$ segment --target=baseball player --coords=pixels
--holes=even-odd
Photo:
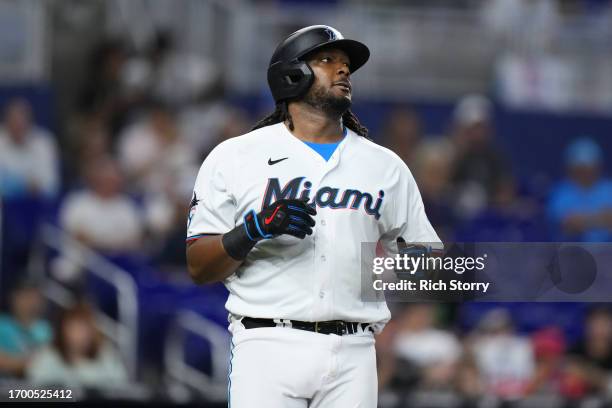
[[[374,337],[391,317],[385,302],[365,302],[361,300],[360,253],[361,243],[402,239],[408,242],[440,242],[426,217],[419,191],[409,170],[397,155],[367,139],[367,131],[350,110],[352,94],[351,75],[368,61],[369,51],[365,44],[345,38],[335,28],[319,25],[304,28],[290,35],[275,50],[268,69],[268,81],[277,106],[275,112],[258,123],[250,133],[220,143],[204,161],[197,177],[188,221],[187,254],[189,271],[194,281],[200,283],[223,281],[230,292],[227,303],[232,337],[228,399],[232,408],[255,407],[377,407],[377,382]]]

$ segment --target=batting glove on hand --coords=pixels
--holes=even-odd
[[[287,199],[282,199],[273,203],[257,214],[252,209],[244,218],[244,225],[247,235],[253,241],[259,241],[263,239],[269,239],[283,234],[287,234],[302,239],[307,235],[311,235],[315,222],[312,216],[316,215],[316,209],[307,205],[307,200]]]

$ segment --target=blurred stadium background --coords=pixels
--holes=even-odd
[[[224,406],[229,348],[222,285],[198,287],[190,282],[185,268],[184,241],[187,210],[197,169],[212,147],[223,140],[243,133],[274,106],[265,81],[267,63],[277,41],[296,29],[311,24],[328,24],[369,45],[373,57],[354,78],[354,109],[376,142],[393,149],[407,162],[418,181],[430,220],[445,241],[609,241],[612,236],[612,185],[609,180],[612,145],[612,2],[608,0],[326,0],[311,1],[181,0],[0,0],[0,104],[3,112],[0,133],[1,262],[0,267],[0,400],[9,400],[9,389],[58,386],[80,399],[178,403]],[[612,395],[612,316],[607,304],[546,303],[393,305],[393,320],[377,340],[381,407],[605,407]]]

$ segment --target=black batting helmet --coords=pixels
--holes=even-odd
[[[350,60],[350,72],[354,72],[367,62],[370,54],[368,47],[360,42],[344,38],[340,32],[332,27],[323,25],[316,25],[303,28],[293,33],[278,45],[270,61],[267,77],[270,88],[275,101],[277,102],[302,96],[306,93],[314,81],[314,72],[303,59],[307,54],[323,47],[331,45],[346,52]]]

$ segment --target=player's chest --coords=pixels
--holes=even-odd
[[[363,217],[377,221],[397,190],[397,179],[390,166],[372,158],[368,151],[362,149],[348,136],[327,158],[297,139],[291,137],[278,139],[263,148],[256,148],[249,152],[249,160],[245,164],[234,195],[237,202],[238,211],[253,209],[260,210],[281,199],[304,199],[319,209],[332,209],[340,217],[354,220]]]
[[[333,209],[352,217],[358,217],[365,216],[377,221],[381,216],[385,202],[391,199],[389,194],[392,186],[366,168],[356,163],[350,167],[334,166],[291,165],[279,166],[273,169],[265,168],[261,172],[248,174],[241,180],[235,196],[239,210],[253,208],[260,210],[281,199],[303,199],[319,209]]]

